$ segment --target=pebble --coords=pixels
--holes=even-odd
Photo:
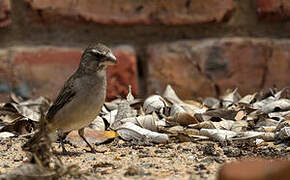
[[[90,156],[85,159],[87,160],[95,160],[95,156]]]

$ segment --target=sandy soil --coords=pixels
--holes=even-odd
[[[216,179],[218,170],[223,163],[240,159],[260,157],[273,158],[290,159],[290,151],[289,147],[277,145],[273,145],[273,143],[265,143],[258,147],[248,142],[221,146],[217,143],[213,142],[201,142],[195,143],[191,142],[162,144],[157,145],[155,144],[140,145],[140,143],[126,142],[118,138],[107,144],[100,145],[96,147],[97,153],[95,154],[87,152],[88,148],[83,145],[73,145],[65,144],[70,155],[61,155],[60,143],[53,143],[53,148],[57,151],[53,154],[61,158],[64,164],[68,165],[77,165],[84,174],[88,174],[90,178],[107,179]],[[9,138],[1,140],[0,153],[1,157],[0,166],[0,174],[8,173],[15,168],[28,161],[27,156],[30,156],[21,150],[21,145],[27,140],[24,138]],[[63,179],[70,179],[68,176]],[[78,178],[83,179],[88,176]]]

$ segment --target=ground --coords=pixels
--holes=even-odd
[[[190,142],[173,142],[166,144],[147,144],[139,145],[141,143],[127,142],[117,138],[113,141],[103,145],[96,146],[97,153],[93,153],[87,152],[88,148],[84,145],[73,145],[65,144],[70,155],[62,155],[59,142],[53,143],[54,155],[59,157],[66,166],[75,165],[81,169],[83,175],[87,174],[89,177],[100,179],[216,179],[219,169],[224,163],[241,159],[246,159],[260,157],[269,158],[290,159],[290,149],[286,146],[275,145],[272,143],[265,143],[260,146],[256,146],[251,142],[242,142],[223,145],[212,141]],[[21,146],[27,139],[21,137],[1,139],[0,154],[1,152],[0,170],[1,174],[8,173],[22,164],[27,163],[29,155],[22,151]],[[70,179],[67,175],[64,179]]]

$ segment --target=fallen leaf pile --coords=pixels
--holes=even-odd
[[[254,140],[257,145],[268,141],[272,141],[276,143],[285,143],[289,146],[287,143],[290,137],[290,102],[288,89],[284,89],[280,91],[276,92],[272,90],[266,93],[255,93],[241,97],[236,89],[230,92],[218,99],[212,97],[206,98],[202,101],[187,100],[183,101],[178,97],[169,84],[162,96],[154,95],[150,96],[143,101],[136,99],[129,93],[126,100],[122,100],[118,99],[114,101],[106,103],[100,116],[108,125],[107,129],[115,131],[119,134],[122,139],[129,141],[131,140],[144,142],[163,143],[181,141],[179,142],[190,141],[194,142],[205,140],[219,141],[222,145],[233,141],[250,140]]]
[[[255,93],[241,97],[236,89],[230,92],[218,99],[212,97],[206,98],[202,101],[188,100],[182,101],[176,94],[170,85],[168,85],[163,95],[152,95],[144,100],[134,98],[130,90],[126,99],[117,99],[113,101],[105,103],[100,114],[90,125],[91,133],[101,133],[102,137],[89,140],[94,143],[101,143],[109,139],[114,138],[119,136],[126,141],[135,141],[153,143],[160,143],[192,141],[212,140],[224,144],[228,142],[246,140],[255,140],[257,145],[267,141],[272,141],[278,143],[287,143],[290,137],[290,108],[289,89],[284,89],[277,92],[273,90],[262,93]],[[26,134],[37,128],[41,114],[47,110],[50,104],[49,100],[41,97],[35,100],[21,101],[14,96],[13,102],[2,104],[0,110],[0,137],[6,137]]]
[[[188,142],[196,143],[205,142],[216,142],[223,148],[224,154],[234,154],[237,152],[231,150],[231,144],[250,143],[256,146],[264,146],[268,143],[289,149],[290,143],[290,89],[272,90],[247,95],[243,97],[239,94],[237,89],[230,91],[220,98],[209,97],[204,99],[192,100],[181,100],[169,84],[162,95],[155,94],[150,96],[145,99],[134,99],[129,86],[129,93],[125,99],[118,99],[105,103],[100,114],[95,119],[85,130],[85,135],[90,143],[97,145],[109,143],[117,139],[114,143],[123,143],[132,142],[145,145],[164,144]],[[39,121],[42,116],[48,109],[52,102],[42,97],[34,100],[23,100],[12,94],[10,103],[0,103],[0,139],[4,139],[21,136],[28,136],[36,130],[39,126]],[[78,136],[76,131],[72,131],[66,139],[72,144],[76,143],[83,142]],[[48,176],[56,176],[56,171],[50,171]],[[208,154],[213,154],[216,150],[210,150]],[[62,171],[68,173],[67,169]]]

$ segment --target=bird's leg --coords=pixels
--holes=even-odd
[[[84,136],[84,128],[80,129],[79,128],[78,132],[81,138],[84,140],[91,150],[92,153],[95,153],[96,151],[87,140]]]
[[[65,149],[64,140],[68,134],[69,133],[63,133],[61,129],[58,129],[58,137],[60,140],[60,141],[62,148],[62,153],[65,155],[69,154],[67,153],[69,152]]]

